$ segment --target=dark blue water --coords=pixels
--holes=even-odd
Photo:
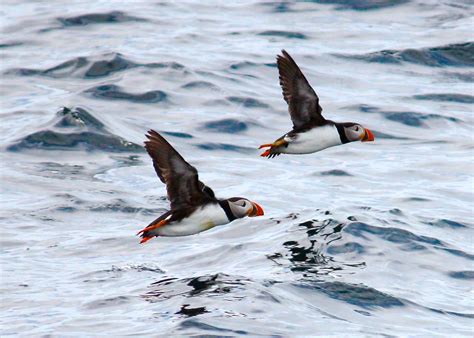
[[[225,2],[117,2],[7,1],[2,4],[0,140],[2,225],[1,248],[1,336],[30,336],[63,335],[216,336],[470,336],[473,332],[474,227],[473,212],[473,92],[474,70],[473,4],[467,1],[362,1],[250,1],[233,4]],[[135,233],[168,208],[164,186],[160,183],[142,146],[148,128],[159,130],[200,173],[200,177],[221,197],[246,196],[264,206],[265,217],[240,220],[192,237],[160,238],[139,246]],[[375,131],[375,144],[350,144],[303,156],[283,156],[270,160],[259,158],[258,145],[272,141],[290,129],[289,116],[279,88],[275,57],[283,47],[293,55],[318,93],[326,117],[338,121],[355,121]]]

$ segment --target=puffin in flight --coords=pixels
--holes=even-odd
[[[348,122],[340,123],[325,119],[322,115],[322,109],[319,103],[319,98],[308,82],[296,63],[286,51],[282,49],[282,55],[277,55],[277,62],[279,73],[280,84],[282,88],[283,98],[287,102],[290,115],[294,128],[271,144],[262,144],[260,148],[268,148],[260,156],[271,158],[283,153],[290,154],[306,154],[316,152],[326,148],[355,141],[374,141],[374,135],[369,129],[362,127],[359,123]]]
[[[264,215],[264,211],[260,205],[245,198],[239,197],[234,197],[227,199],[216,199],[213,190],[198,179],[198,173],[196,169],[184,160],[182,156],[156,131],[150,130],[146,136],[149,140],[145,142],[145,148],[152,160],[156,172],[161,181],[166,184],[167,193],[171,209],[159,217],[138,233],[142,238],[140,243],[144,243],[156,236],[183,236],[195,234],[233,221],[238,218],[260,216]]]

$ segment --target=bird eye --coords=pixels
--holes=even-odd
[[[359,127],[357,126],[355,126],[355,131],[359,131]]]

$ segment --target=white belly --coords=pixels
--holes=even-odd
[[[306,132],[297,135],[296,139],[285,138],[288,142],[288,146],[279,149],[282,153],[295,154],[306,154],[315,152],[334,146],[342,144],[337,128],[333,125],[330,125],[322,127],[318,127],[311,129]]]
[[[158,236],[166,236],[170,237],[179,236],[185,236],[195,234],[212,228],[219,225],[230,223],[224,211],[219,204],[209,204],[204,207],[197,209],[193,214],[179,222],[170,223],[157,229]]]

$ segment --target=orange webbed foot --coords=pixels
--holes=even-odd
[[[143,238],[142,239],[140,242],[141,244],[144,243],[154,237],[155,237],[154,235],[150,236],[144,234],[149,231],[150,231],[165,225],[167,222],[166,220],[162,220],[156,224],[150,225],[138,232],[136,235],[142,235]]]
[[[143,237],[141,241],[140,240],[140,244],[142,244],[153,238],[155,236],[150,236],[152,237]]]

